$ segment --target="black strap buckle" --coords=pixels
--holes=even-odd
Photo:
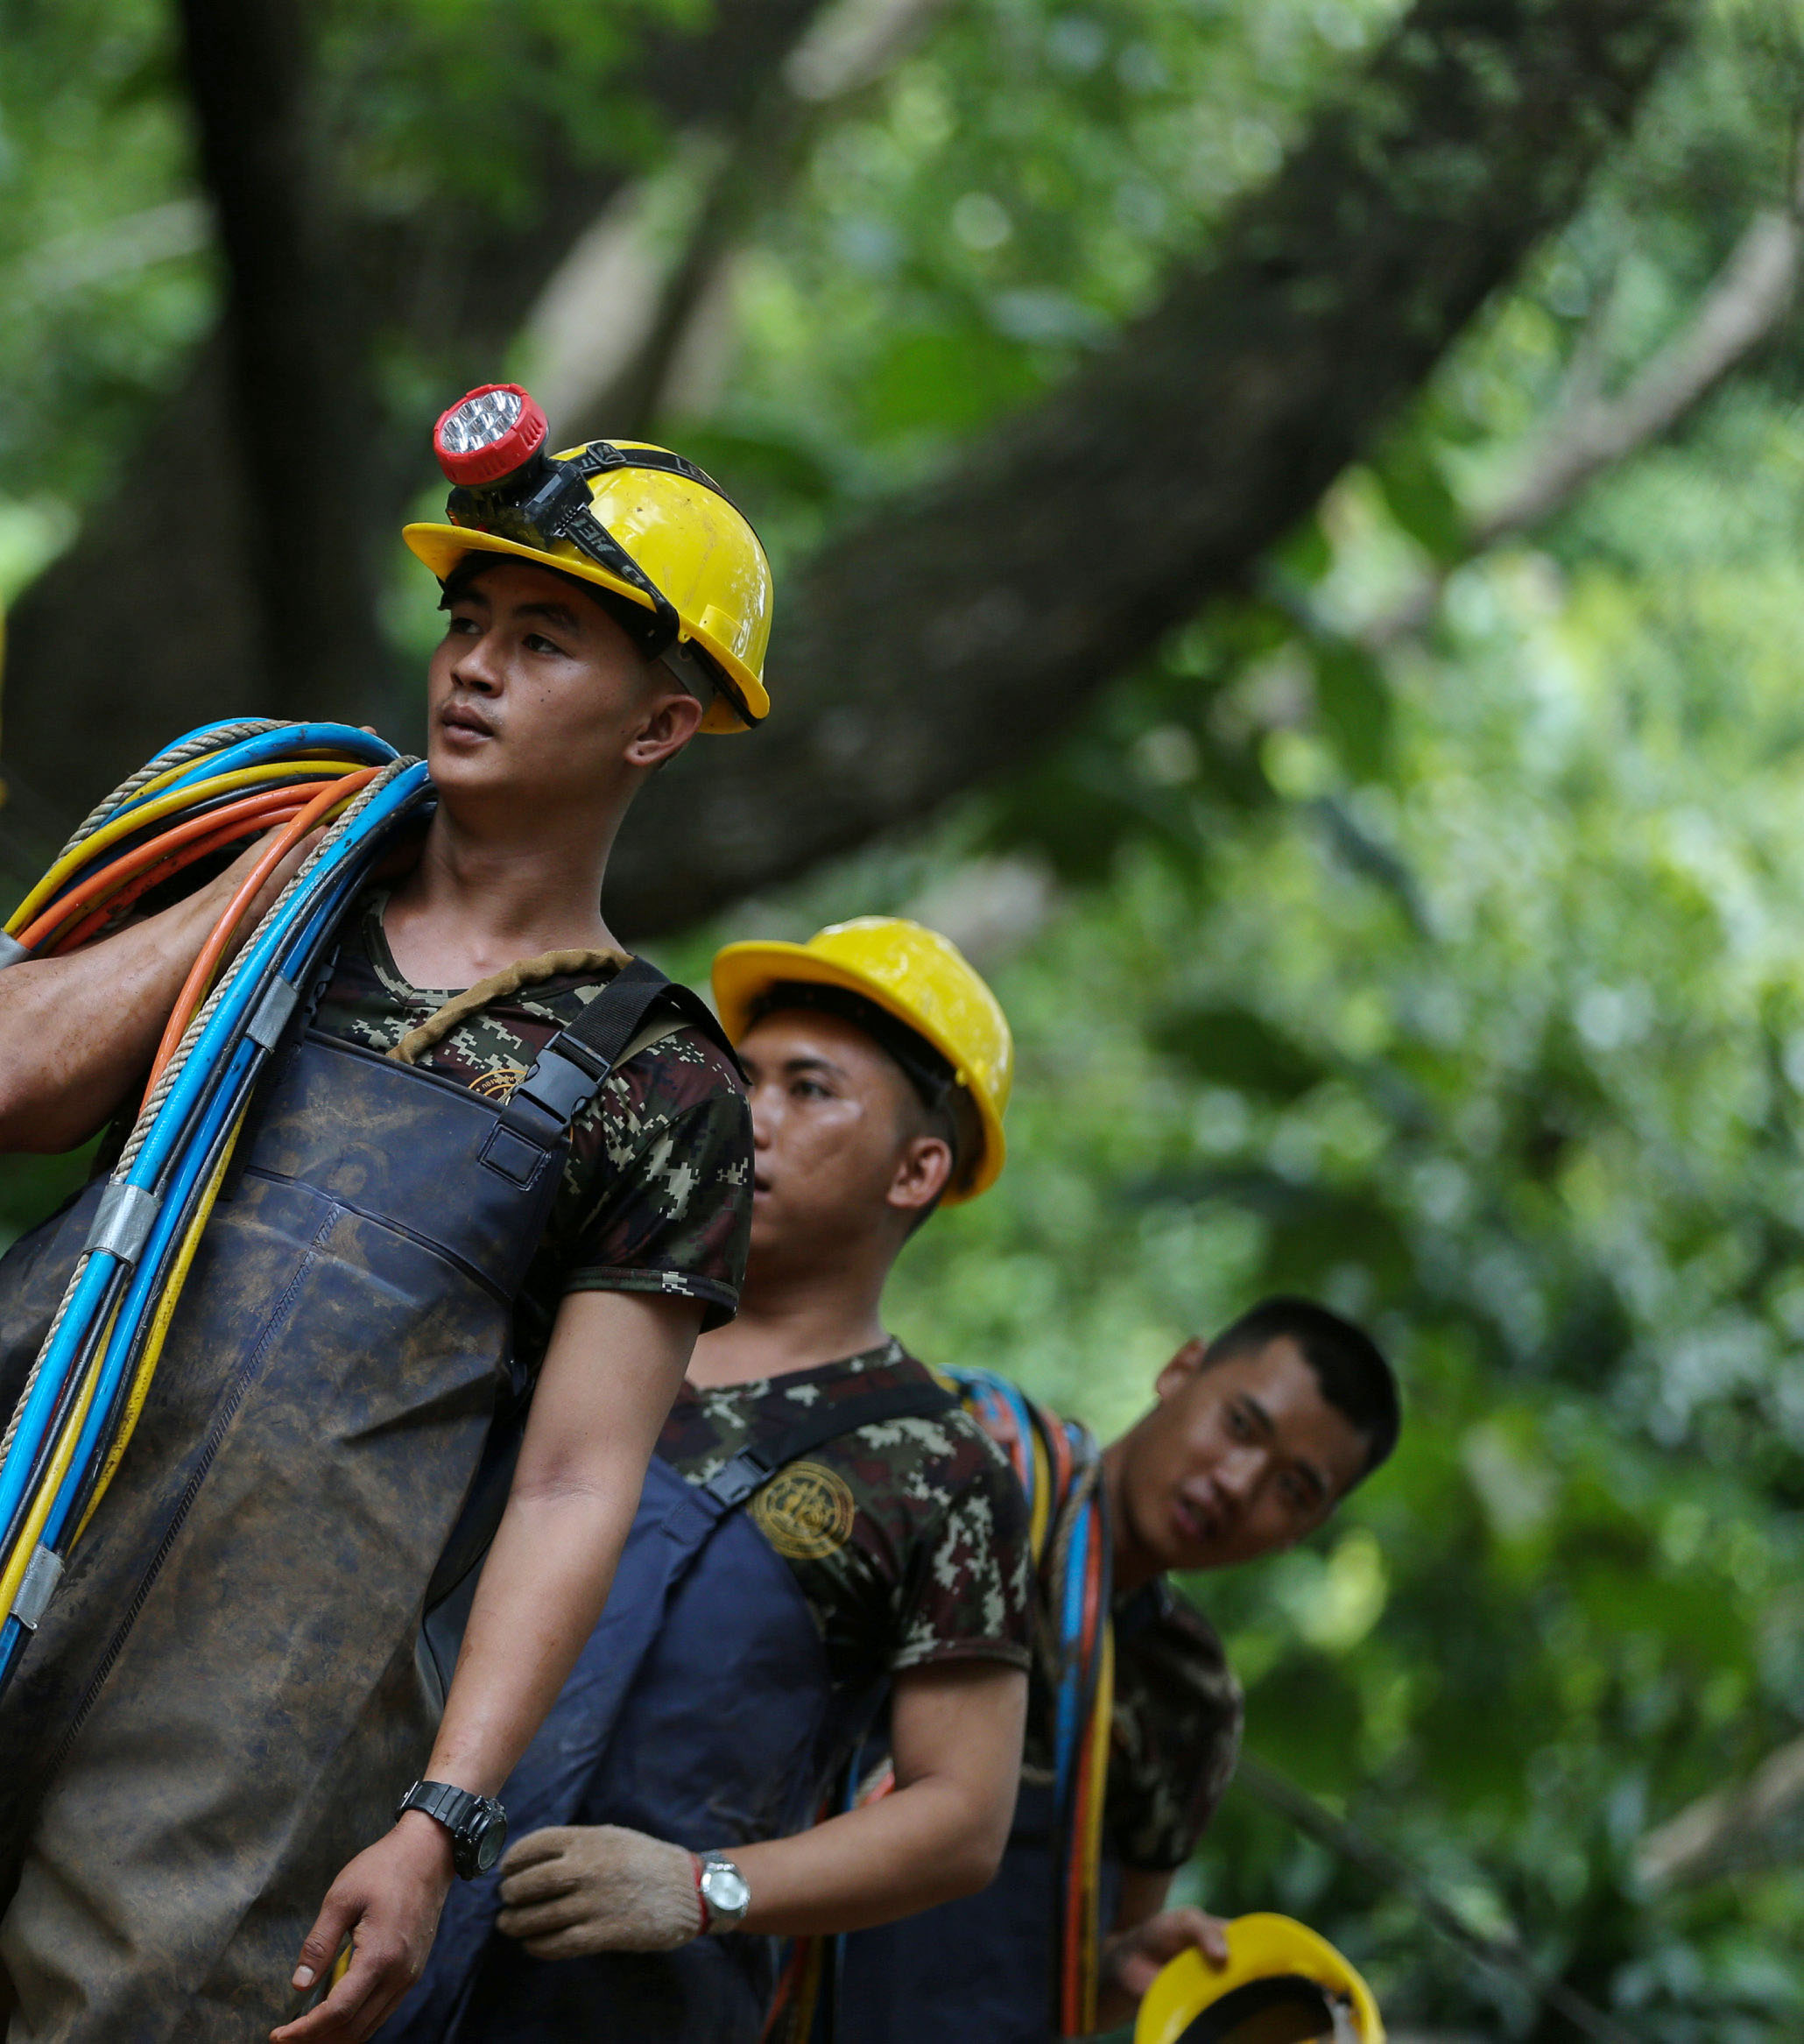
[[[546,1046],[525,1078],[515,1089],[509,1100],[510,1109],[517,1103],[529,1103],[553,1117],[560,1128],[573,1119],[606,1076],[609,1067],[591,1058],[581,1045],[563,1033]]]
[[[777,1466],[754,1448],[747,1448],[733,1457],[704,1486],[706,1491],[727,1509],[738,1505],[765,1484],[775,1472]]]

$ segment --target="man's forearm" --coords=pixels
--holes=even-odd
[[[496,1794],[552,1705],[603,1606],[637,1501],[638,1481],[624,1471],[615,1488],[511,1499],[486,1562],[430,1765],[430,1775],[483,1794]]]
[[[432,1759],[433,1777],[483,1794],[497,1793],[549,1710],[601,1613],[638,1502],[647,1464],[693,1347],[702,1309],[691,1300],[656,1294],[580,1292],[565,1300],[539,1377],[510,1498],[481,1577]]]
[[[59,1152],[76,1146],[102,1127],[151,1062],[174,1003],[201,948],[262,849],[260,842],[194,896],[65,957],[26,960],[0,971],[0,1152]],[[283,863],[240,925],[239,940],[252,928],[304,855],[299,851]]]
[[[999,1857],[994,1828],[973,1810],[969,1798],[954,1783],[927,1780],[795,1836],[740,1849],[730,1855],[745,1876],[752,1900],[743,1929],[776,1935],[832,1935],[870,1928],[977,1891],[993,1878]]]
[[[891,1730],[898,1787],[892,1794],[790,1838],[748,1846],[732,1854],[744,1873],[752,1896],[745,1928],[778,1935],[837,1934],[883,1923],[981,1889],[994,1877],[1004,1850],[1017,1797],[1027,1688],[1025,1673],[1004,1662],[976,1659],[919,1667],[896,1676],[891,1699]]]

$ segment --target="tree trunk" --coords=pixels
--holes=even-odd
[[[1574,204],[1688,18],[1684,0],[1420,0],[1342,100],[1325,113],[1269,187],[1245,202],[1208,263],[1176,277],[1164,301],[1048,402],[1004,428],[942,482],[831,544],[779,593],[770,722],[758,735],[700,744],[643,795],[615,857],[608,906],[616,927],[639,934],[678,926],[923,815],[950,795],[1018,762],[1062,729],[1088,700],[1211,596],[1233,588],[1419,389],[1465,324]]]
[[[411,353],[449,394],[490,376],[546,280],[635,166],[545,155],[529,215],[503,224],[450,203],[397,220],[359,216],[353,194],[334,190],[311,120],[301,11],[290,0],[181,0],[185,44],[203,171],[214,194],[229,277],[226,313],[74,546],[26,593],[8,620],[5,770],[24,789],[16,814],[74,821],[102,791],[190,724],[236,712],[391,720],[398,684],[377,625],[375,597],[402,513],[421,483],[426,435],[416,401],[392,412],[377,396],[377,354]],[[742,123],[807,26],[820,0],[718,0],[702,33],[651,37],[628,82],[674,125]]]

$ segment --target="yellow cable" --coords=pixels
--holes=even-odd
[[[130,800],[134,804],[141,802],[182,775],[191,772],[202,762],[197,756],[179,763],[144,783],[134,792]],[[325,754],[322,747],[316,754],[301,752],[285,754],[285,758],[293,765],[312,765],[316,758],[323,758]]]
[[[1053,1515],[1052,1476],[1050,1459],[1037,1427],[1031,1427],[1029,1446],[1033,1465],[1033,1502],[1030,1527],[1030,1554],[1037,1565],[1043,1555]]]
[[[90,1364],[72,1409],[66,1416],[50,1463],[44,1475],[13,1549],[0,1576],[0,1614],[11,1615],[21,1583],[60,1484],[69,1467],[97,1384],[100,1366],[117,1315],[116,1305],[90,1360]]]
[[[134,808],[108,822],[55,863],[6,922],[7,934],[18,934],[68,878],[115,842],[150,824],[219,795],[270,782],[309,778],[327,779],[359,771],[359,762],[318,760],[298,763],[292,760],[240,769],[187,787]]]
[[[1091,1730],[1089,1808],[1082,1813],[1082,1876],[1085,1886],[1083,1921],[1084,1931],[1080,1977],[1081,2014],[1086,2032],[1096,2028],[1100,1970],[1102,1840],[1112,1737],[1114,1677],[1113,1624],[1104,1619]]]
[[[84,1532],[116,1470],[134,1431],[154,1373],[171,1319],[243,1122],[242,1112],[212,1174],[179,1251],[176,1264],[159,1299],[144,1352],[134,1378],[124,1417],[86,1512],[64,1550],[66,1556]],[[53,1457],[39,1483],[34,1500],[0,1580],[0,1613],[9,1613],[56,1496],[67,1472],[98,1382],[100,1367],[111,1337],[118,1310],[116,1305],[94,1353],[85,1381],[60,1432]]]
[[[182,1024],[183,1033],[191,1025],[194,1016],[211,997],[233,961],[222,955],[194,1006],[189,1010]],[[362,791],[356,791],[324,812],[314,828],[324,828],[342,816]]]
[[[159,1360],[167,1330],[243,1124],[245,1113],[241,1111],[195,1210],[159,1301],[116,1436],[110,1446],[95,1491],[69,1544],[70,1550],[81,1539],[107,1490],[132,1437]]]

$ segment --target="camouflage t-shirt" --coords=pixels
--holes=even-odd
[[[907,1417],[863,1426],[821,1444],[775,1476],[745,1507],[772,1547],[788,1564],[819,1628],[835,1686],[861,1688],[884,1674],[962,1658],[1029,1666],[1029,1564],[1025,1501],[1004,1456],[961,1409],[928,1418]],[[693,1484],[705,1484],[758,1433],[765,1439],[814,1411],[821,1399],[846,1400],[894,1385],[933,1383],[932,1374],[893,1342],[846,1360],[722,1388],[683,1387],[664,1430],[658,1453]]]
[[[740,1077],[722,1052],[701,1031],[687,1025],[642,1050],[615,1070],[573,1125],[570,1154],[543,1243],[525,1282],[516,1312],[517,1352],[529,1368],[540,1360],[565,1293],[585,1289],[651,1292],[701,1300],[704,1329],[729,1320],[736,1306],[750,1223],[750,1118]],[[546,980],[487,1005],[462,1023],[419,1061],[491,1096],[502,1096],[529,1070],[542,1047],[578,1016],[607,980],[568,976]],[[387,890],[375,890],[351,913],[335,970],[316,1011],[317,1028],[384,1054],[449,1000],[451,991],[413,988],[397,969],[382,925]]]
[[[1126,1867],[1150,1871],[1168,1871],[1184,1864],[1194,1850],[1230,1781],[1238,1752],[1244,1712],[1243,1695],[1215,1628],[1162,1577],[1138,1592],[1115,1602],[1116,1703],[1104,1822],[1112,1848]]]

